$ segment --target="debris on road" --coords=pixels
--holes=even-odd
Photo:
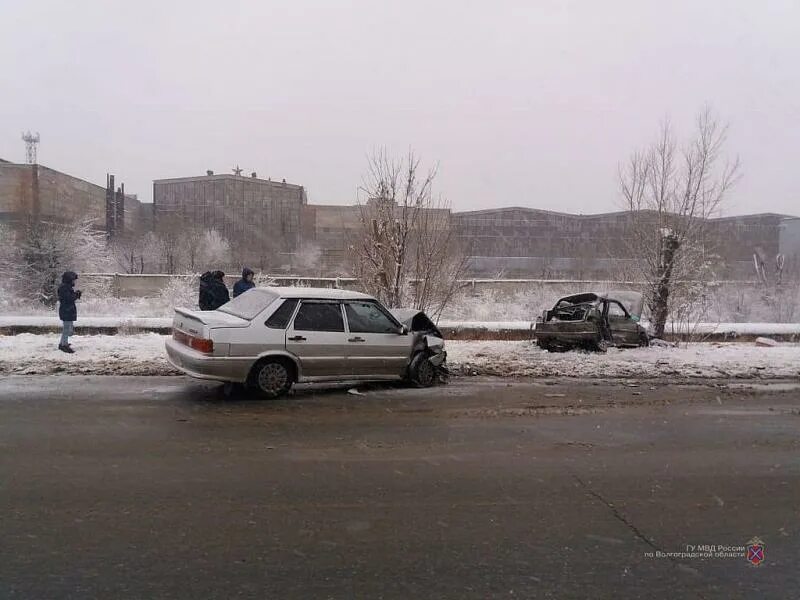
[[[764,337],[758,337],[755,341],[755,345],[761,347],[775,347],[780,345],[778,342],[772,339]]]

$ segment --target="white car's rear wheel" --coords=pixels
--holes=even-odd
[[[276,360],[269,360],[261,363],[256,367],[253,377],[253,382],[259,391],[265,396],[269,398],[276,398],[287,393],[293,384],[293,375],[289,367],[284,361]]]

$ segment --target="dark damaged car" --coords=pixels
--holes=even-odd
[[[584,349],[604,352],[609,347],[627,347],[648,346],[649,340],[646,328],[640,323],[643,305],[642,293],[629,291],[585,292],[564,297],[558,300],[552,309],[545,310],[537,320],[534,331],[537,346],[549,351],[564,351],[572,349]]]

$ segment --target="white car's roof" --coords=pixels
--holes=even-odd
[[[343,300],[368,299],[375,299],[372,297],[362,293],[348,290],[329,288],[291,287],[263,287],[262,289],[270,292],[279,294],[282,298],[303,298],[320,299]]]

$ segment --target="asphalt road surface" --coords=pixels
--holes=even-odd
[[[0,384],[0,598],[538,598],[800,598],[800,389],[796,383],[764,386],[670,386],[665,382],[548,382],[458,379],[446,387],[420,391],[387,386],[362,387],[363,396],[342,390],[305,390],[276,403],[224,398],[217,387],[177,378],[47,377],[6,378]],[[753,568],[742,555],[728,557],[664,556],[709,547],[738,554],[755,535],[765,542],[764,564]]]

